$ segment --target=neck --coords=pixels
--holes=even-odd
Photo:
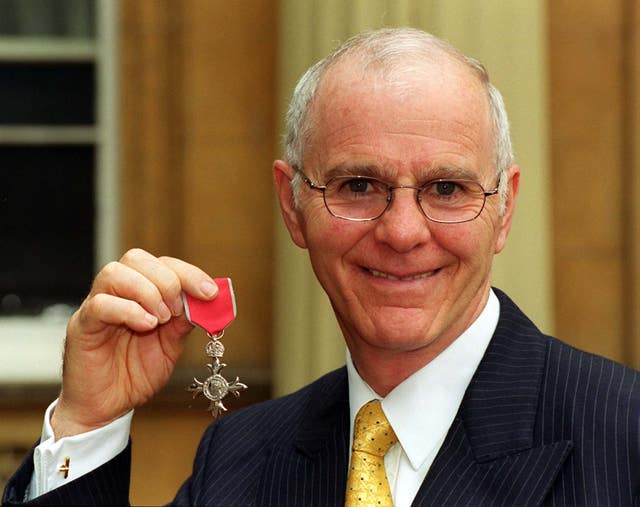
[[[396,349],[385,347],[376,347],[364,340],[355,340],[342,330],[354,364],[360,376],[378,395],[385,397],[397,386],[413,374],[431,362],[453,343],[478,317],[486,305],[489,294],[488,290],[487,293],[469,319],[465,320],[465,324],[449,330],[448,334],[439,337],[414,349]]]
[[[353,363],[361,378],[381,397],[385,397],[396,387],[414,373],[428,364],[452,343],[453,339],[446,342],[440,343],[437,348],[421,349],[410,351],[392,352],[388,350],[372,349],[360,350],[352,344],[348,344]]]

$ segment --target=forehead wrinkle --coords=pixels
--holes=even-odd
[[[310,138],[308,142],[308,152],[312,153],[317,152],[326,152],[328,146],[331,146],[333,150],[345,146],[357,147],[358,145],[363,146],[367,146],[367,140],[362,141],[357,128],[354,128],[354,124],[352,123],[338,125],[337,127],[332,126],[331,130],[327,129],[325,123],[321,128],[317,129]],[[336,137],[338,142],[334,143]],[[346,131],[347,135],[343,135]]]
[[[406,132],[398,132],[396,133],[388,133],[389,137],[394,137],[408,139],[413,138],[423,140],[427,143],[434,140],[448,144],[457,144],[462,146],[470,152],[474,154],[482,152],[482,143],[478,142],[473,137],[461,134],[456,136],[456,138],[452,140],[446,135],[440,136],[436,133],[429,135]]]
[[[463,121],[453,120],[419,119],[410,121],[416,125],[415,130],[409,125],[405,127],[394,129],[392,124],[384,134],[391,138],[422,139],[426,140],[435,139],[449,143],[457,142],[471,152],[479,153],[485,150],[491,151],[489,146],[483,146],[482,133],[486,131],[478,125],[470,125]],[[358,146],[369,147],[368,140],[366,133],[354,127],[355,123],[351,122],[338,127],[324,133],[323,145],[331,145],[332,139],[336,137],[340,138],[335,147],[350,146],[354,148]],[[433,128],[427,132],[421,131],[417,128],[417,124],[430,124]],[[449,138],[452,124],[459,127],[453,140]],[[342,138],[342,135],[345,131],[355,133]],[[442,126],[442,131],[438,128]]]
[[[482,149],[482,139],[483,135],[487,130],[482,126],[480,121],[465,121],[454,119],[448,119],[444,120],[430,118],[432,119],[425,119],[405,120],[405,123],[427,125],[434,129],[427,134],[420,132],[415,132],[410,129],[405,129],[389,133],[395,135],[402,135],[439,138],[438,132],[442,131],[448,133],[452,130],[456,130],[456,137],[465,141],[460,143],[470,148],[479,150]],[[451,129],[452,124],[459,129]],[[491,127],[487,123],[486,127]]]

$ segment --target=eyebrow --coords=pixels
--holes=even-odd
[[[388,176],[383,173],[378,166],[371,165],[339,165],[329,169],[328,169],[324,175],[327,181],[331,178],[339,176],[366,176],[380,179],[384,179]]]
[[[378,166],[370,164],[360,165],[352,165],[342,164],[334,167],[330,169],[323,175],[327,181],[331,178],[339,176],[362,176],[376,178],[385,181],[394,181],[396,171],[387,171],[383,170]],[[463,179],[467,180],[478,181],[478,174],[472,170],[460,167],[452,166],[432,166],[417,170],[416,179],[418,183],[426,182],[438,179]]]
[[[461,179],[474,181],[478,181],[478,174],[472,170],[460,167],[450,166],[432,166],[419,171],[419,181],[428,181],[438,179]]]

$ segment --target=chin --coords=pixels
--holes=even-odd
[[[418,310],[400,309],[400,311],[389,312],[381,319],[374,319],[372,322],[374,328],[372,336],[375,336],[375,342],[386,348],[394,348],[400,350],[413,350],[421,348],[428,345],[435,340],[431,336],[431,322],[426,322],[424,310]]]
[[[369,342],[370,346],[383,352],[390,357],[395,354],[399,354],[407,359],[410,357],[406,354],[428,350],[436,340],[431,340],[422,336],[409,336],[405,335],[399,336],[379,335]]]

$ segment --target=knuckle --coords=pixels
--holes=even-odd
[[[118,261],[111,261],[103,267],[97,277],[105,277],[109,278],[113,276],[117,272],[121,269],[121,265]]]
[[[139,259],[150,256],[150,254],[144,250],[140,248],[133,248],[124,253],[121,258],[121,262],[126,264],[132,262],[134,262]]]
[[[168,276],[164,284],[164,292],[173,295],[179,293],[181,290],[181,284],[179,278],[173,272],[172,275]]]
[[[174,270],[170,263],[172,259],[171,257],[164,256],[159,258],[163,265],[166,269],[159,270],[162,274],[159,282],[161,290],[165,293],[176,294],[181,291],[182,285],[179,276]]]
[[[100,303],[101,295],[99,294],[87,298],[76,312],[71,318],[69,322],[68,330],[85,327],[93,320],[100,310],[102,306]]]
[[[89,298],[84,302],[79,311],[85,318],[90,315],[98,314],[104,307],[106,303],[106,295],[99,293]]]
[[[116,278],[122,267],[119,262],[113,261],[105,265],[98,273],[94,279],[88,299],[94,295],[103,291],[112,284],[112,281]]]

